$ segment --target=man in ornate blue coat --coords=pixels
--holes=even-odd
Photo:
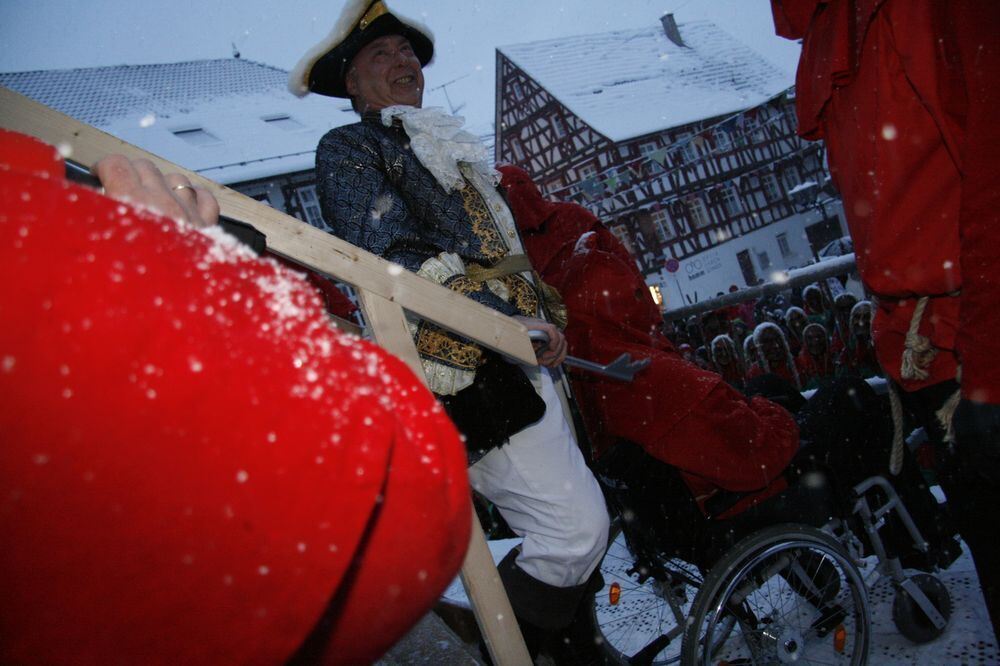
[[[461,129],[462,120],[421,106],[424,87],[422,69],[433,57],[433,41],[427,29],[390,11],[381,0],[350,1],[330,35],[304,56],[290,75],[290,89],[299,96],[311,92],[350,99],[362,121],[328,132],[317,149],[317,177],[325,230],[435,282],[442,284],[548,335],[550,343],[539,351],[539,368],[519,367],[468,341],[420,320],[410,322],[427,381],[467,440],[472,486],[494,504],[524,543],[500,563],[499,571],[530,648],[543,636],[570,626],[602,557],[607,538],[608,518],[602,495],[575,442],[548,371],[564,359],[567,346],[562,331],[539,317],[537,293],[512,214],[496,187],[500,180],[479,140]]]

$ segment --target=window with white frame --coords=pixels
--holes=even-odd
[[[693,133],[688,132],[677,137],[676,143],[681,144],[681,151],[684,158],[687,162],[697,160],[699,156],[699,152],[695,143]]]
[[[587,164],[576,168],[578,180],[574,185],[573,188],[575,192],[580,192],[585,191],[583,183],[589,178],[593,177],[597,172],[596,166],[593,164]]]
[[[624,225],[615,225],[610,228],[611,233],[623,244],[631,254],[633,251],[632,242],[627,230]]]
[[[651,215],[651,219],[658,239],[661,243],[665,243],[673,239],[676,235],[667,210],[663,208],[659,210],[653,211]]]
[[[797,167],[793,166],[788,166],[783,173],[783,178],[786,188],[790,190],[801,184],[802,181]]]
[[[649,159],[651,172],[656,173],[664,170],[663,166],[651,157],[659,148],[657,141],[649,141],[640,144],[639,149],[641,155]]]
[[[709,226],[711,222],[711,217],[703,200],[699,196],[695,196],[688,199],[686,202],[691,222],[694,228],[699,229]]]
[[[554,133],[557,138],[564,138],[567,134],[566,126],[562,118],[556,114],[551,117],[551,123]]]
[[[761,271],[766,273],[771,266],[771,263],[768,255],[766,251],[757,252],[758,264]]]
[[[732,147],[732,141],[728,132],[723,129],[715,129],[714,134],[715,146],[717,150],[726,151]]]
[[[306,221],[314,225],[321,225],[323,219],[321,208],[316,191],[315,185],[309,185],[297,189],[296,191],[301,209]]]
[[[780,253],[783,258],[789,258],[792,254],[786,233],[780,233],[776,235],[776,240]]]
[[[766,199],[770,202],[776,201],[781,198],[782,192],[776,177],[772,174],[766,174],[762,180],[763,189]]]
[[[735,187],[724,187],[721,194],[721,198],[724,208],[728,215],[732,216],[736,216],[743,213],[743,205],[739,193]]]
[[[524,151],[520,139],[513,137],[510,140],[510,144],[512,152],[516,161],[522,161],[524,158]]]

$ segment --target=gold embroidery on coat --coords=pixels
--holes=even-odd
[[[458,337],[432,324],[420,322],[415,341],[418,351],[422,357],[438,361],[446,365],[466,370],[476,370],[482,363],[483,350],[476,344],[464,341]],[[462,191],[463,207],[468,216],[472,231],[480,241],[482,255],[493,265],[505,257],[510,251],[484,198],[468,180]],[[510,295],[507,300],[524,316],[538,317],[539,297],[532,283],[517,273],[496,278],[505,285]],[[460,275],[447,281],[446,286],[459,294],[467,295],[482,288],[484,284]]]
[[[468,370],[475,370],[482,362],[482,349],[474,343],[464,341],[456,336],[434,325],[421,321],[415,341],[418,352],[424,357],[439,361],[448,365]],[[446,283],[449,289],[466,296],[473,292],[478,291],[480,285],[463,276],[457,276]]]
[[[493,263],[506,256],[509,250],[483,197],[469,181],[461,191],[463,199],[463,206],[470,220],[473,232],[480,241],[482,255]]]
[[[533,286],[528,280],[517,274],[505,276],[500,279],[507,287],[511,295],[509,301],[522,315],[530,317],[537,317],[539,300],[536,292]]]
[[[473,343],[464,342],[446,331],[432,324],[421,322],[415,340],[416,346],[421,356],[441,362],[447,365],[465,370],[475,370],[482,364],[482,349]]]

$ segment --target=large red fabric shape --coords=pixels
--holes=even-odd
[[[571,320],[566,332],[571,352],[605,364],[624,352],[636,359],[650,359],[650,365],[628,383],[582,373],[574,376],[574,386],[585,406],[584,415],[600,449],[619,438],[639,443],[649,454],[678,468],[697,499],[704,502],[716,489],[752,493],[763,491],[758,501],[784,487],[781,483],[774,485],[798,448],[798,430],[789,412],[762,398],[747,399],[714,373],[700,369],[683,359],[661,333],[651,332],[651,317],[660,318],[637,271],[610,253],[595,250],[574,257],[561,286]]]
[[[842,196],[861,274],[868,288],[878,295],[879,308],[875,318],[876,350],[882,367],[908,391],[953,378],[961,361],[963,395],[979,402],[1000,403],[1000,336],[995,335],[1000,321],[996,285],[1000,256],[1000,180],[995,158],[1000,151],[1000,129],[994,115],[1000,103],[1000,48],[995,33],[1000,21],[1000,2],[983,0],[771,0],[778,34],[804,41],[797,77],[798,130],[805,138],[826,140],[832,176]],[[926,381],[900,378],[901,357],[917,297],[932,297],[919,331],[939,350]]]
[[[798,429],[790,414],[778,406],[760,398],[749,400],[724,383],[719,375],[698,368],[683,359],[662,332],[662,317],[630,255],[593,215],[576,205],[544,201],[527,174],[515,167],[501,167],[512,211],[525,240],[526,250],[545,281],[560,290],[570,319],[566,332],[571,354],[606,364],[623,353],[652,362],[630,384],[582,372],[573,372],[573,384],[597,456],[621,438],[637,443],[651,455],[678,468],[700,504],[720,489],[752,493],[738,506],[761,500],[785,487],[780,475],[798,447]]]
[[[547,283],[555,285],[562,281],[563,274],[581,236],[588,234],[589,245],[614,254],[626,262],[633,261],[628,251],[617,238],[607,230],[597,217],[578,204],[554,202],[544,200],[527,171],[512,165],[500,165],[499,170],[502,174],[502,185],[505,190],[525,247],[534,269],[544,276]]]
[[[0,134],[0,541],[0,663],[278,663],[288,659],[329,609],[332,621],[323,661],[356,663],[374,660],[430,607],[461,565],[471,519],[464,448],[432,396],[404,364],[370,344],[341,335],[328,326],[314,289],[275,262],[259,260],[218,231],[202,233],[63,181],[63,164],[51,148],[7,131]]]

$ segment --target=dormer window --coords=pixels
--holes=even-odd
[[[262,117],[263,121],[270,126],[277,127],[286,131],[295,131],[305,129],[305,125],[293,118],[288,114],[274,114]]]
[[[220,144],[220,139],[203,128],[197,127],[193,128],[178,129],[172,130],[172,134],[190,144],[196,146],[204,146]]]

